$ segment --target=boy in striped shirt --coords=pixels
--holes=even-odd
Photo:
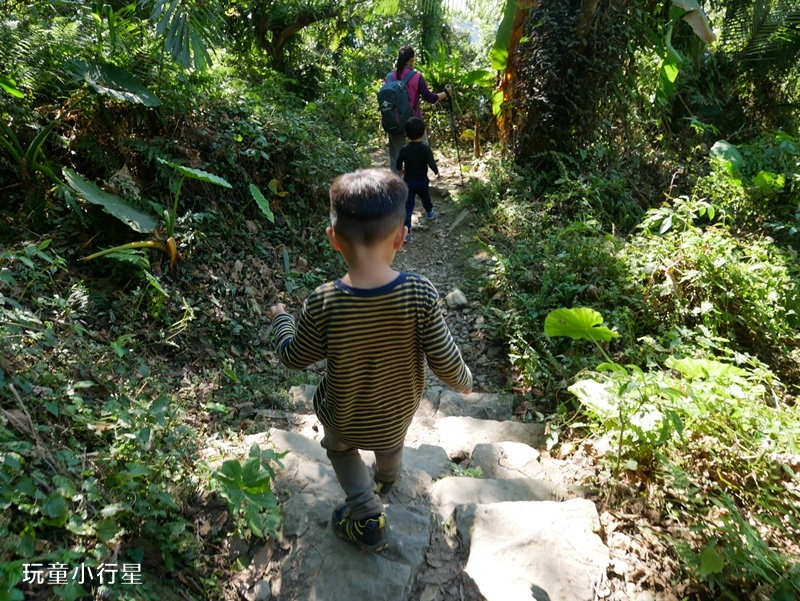
[[[278,357],[288,368],[301,369],[327,358],[327,370],[313,396],[314,409],[325,431],[322,442],[347,499],[333,511],[333,529],[338,536],[376,553],[388,548],[383,507],[379,493],[387,494],[401,472],[404,439],[424,390],[425,361],[440,379],[457,391],[468,393],[472,387],[472,377],[446,325],[438,303],[439,294],[426,277],[393,270],[391,265],[406,236],[405,207],[408,191],[404,182],[396,175],[385,169],[366,169],[338,176],[330,188],[330,225],[326,231],[329,242],[344,258],[349,270],[342,278],[319,286],[306,299],[295,322],[281,303],[271,308]],[[375,452],[374,482],[359,454],[359,448]]]

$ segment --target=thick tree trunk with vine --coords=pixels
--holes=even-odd
[[[632,59],[628,44],[640,33],[631,15],[633,8],[643,8],[651,0],[541,0],[527,13],[523,33],[528,42],[520,45],[516,54],[518,84],[514,106],[520,115],[515,147],[517,161],[525,162],[537,155],[551,151],[570,154],[591,142],[603,118],[601,109],[604,99],[610,98],[619,76]]]

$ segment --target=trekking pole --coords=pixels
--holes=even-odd
[[[445,88],[446,93],[448,98],[451,116],[451,120],[455,146],[456,150],[459,169],[459,173],[462,186],[463,184],[463,174],[461,166],[460,155],[458,144],[458,138],[456,130],[456,125],[454,113],[453,102],[453,97],[452,93]]]

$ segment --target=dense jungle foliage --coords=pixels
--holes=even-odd
[[[227,539],[265,539],[280,528],[280,493],[270,486],[279,457],[267,448],[225,463],[208,451],[208,440],[233,440],[258,429],[248,411],[287,408],[287,388],[312,376],[282,369],[272,355],[267,310],[277,299],[298,301],[342,267],[324,239],[327,187],[336,175],[370,163],[365,149],[382,138],[374,96],[404,43],[418,48],[418,67],[435,90],[450,82],[457,90],[458,157],[466,184],[455,199],[480,215],[471,253],[482,249],[496,258],[496,269],[477,282],[490,331],[504,343],[513,374],[506,386],[530,407],[524,418],[548,421],[552,450],[589,441],[608,447],[595,480],[605,506],[622,512],[633,497],[648,507],[681,570],[674,580],[693,583],[685,598],[791,600],[800,596],[800,262],[800,3],[788,0],[642,0],[436,1],[229,0],[37,1],[0,7],[0,599],[225,598],[240,562],[219,550]],[[32,566],[94,567],[110,563],[140,565],[147,578],[134,589],[104,584],[32,586]],[[429,130],[454,145],[449,112],[429,110]]]

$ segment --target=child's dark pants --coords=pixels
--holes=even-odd
[[[368,469],[361,457],[358,449],[349,446],[342,442],[328,429],[324,427],[324,435],[321,444],[326,450],[338,480],[346,495],[345,500],[353,519],[364,519],[383,512],[383,505],[375,490],[375,482],[370,477]],[[398,478],[402,464],[403,452],[403,443],[391,449],[375,451],[375,479],[385,483],[393,482]]]
[[[414,179],[406,178],[405,181],[408,187],[408,195],[406,203],[406,225],[411,231],[411,218],[414,208],[416,195],[419,195],[426,213],[430,213],[433,209],[430,193],[429,182],[427,179]]]

